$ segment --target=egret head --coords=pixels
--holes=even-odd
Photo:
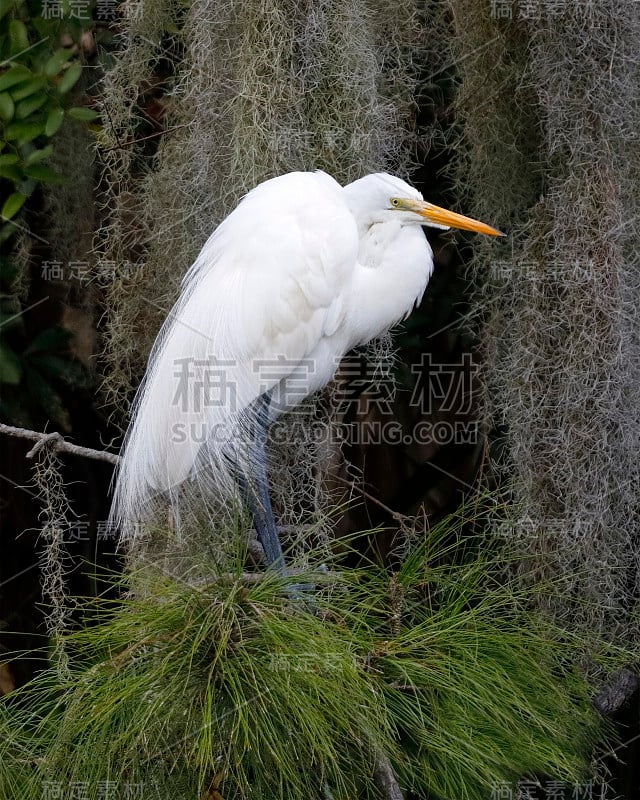
[[[383,173],[376,173],[357,180],[345,187],[347,201],[356,218],[365,225],[388,221],[398,221],[402,224],[415,224],[443,229],[456,228],[496,236],[505,236],[502,232],[482,222],[445,209],[425,201],[420,193],[406,182],[394,176]]]
[[[445,229],[454,228],[501,237],[506,235],[502,232],[484,223],[474,219],[445,209],[420,199],[401,197],[390,197],[389,203],[390,208],[409,215],[409,219],[413,218],[418,224]]]

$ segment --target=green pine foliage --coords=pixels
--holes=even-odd
[[[199,798],[216,788],[227,800],[243,798],[363,798],[379,796],[373,775],[381,752],[389,758],[402,788],[419,796],[458,800],[487,798],[494,783],[543,776],[574,782],[585,778],[593,749],[607,732],[591,705],[587,686],[575,668],[580,644],[530,611],[515,587],[499,580],[498,554],[489,541],[462,538],[463,514],[439,528],[392,576],[374,564],[351,570],[279,576],[242,573],[240,560],[226,571],[212,563],[209,582],[190,585],[148,566],[131,574],[125,599],[99,603],[84,626],[68,636],[69,674],[46,672],[0,707],[0,795],[40,799],[44,783],[79,784],[95,800],[107,781],[136,783],[148,799]],[[300,584],[314,582],[315,591],[299,589]]]

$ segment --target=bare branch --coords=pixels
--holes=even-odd
[[[91,459],[104,461],[117,466],[121,458],[115,454],[73,444],[67,441],[58,432],[46,433],[20,428],[0,423],[0,432],[10,436],[26,439],[37,442],[27,454],[27,458],[33,458],[43,446],[48,445],[56,452],[62,452]]]

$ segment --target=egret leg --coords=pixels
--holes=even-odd
[[[268,428],[268,411],[271,397],[266,392],[258,399],[254,433],[254,439],[250,461],[253,473],[246,478],[241,479],[240,484],[246,505],[252,513],[255,529],[268,563],[279,570],[284,569],[285,563],[270,499],[267,472],[266,443]]]
[[[256,411],[254,431],[254,439],[250,461],[251,475],[239,477],[239,484],[244,501],[252,514],[255,529],[269,565],[286,575],[285,563],[270,498],[267,471],[266,444],[269,425],[269,408],[271,397],[269,393],[264,393],[256,402]],[[286,592],[291,599],[307,601],[306,593],[315,589],[314,584],[294,584],[287,587]]]

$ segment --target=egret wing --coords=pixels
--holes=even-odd
[[[340,185],[323,173],[291,173],[264,183],[251,192],[216,230],[185,277],[180,298],[165,323],[151,353],[148,370],[135,402],[134,422],[127,439],[114,502],[114,518],[121,523],[142,518],[149,500],[155,493],[170,491],[193,474],[204,445],[213,479],[223,491],[232,485],[227,456],[255,398],[277,386],[317,349],[319,343],[338,328],[357,255],[358,239],[355,223],[344,202]],[[311,365],[307,388],[310,392],[324,381],[315,371],[326,371],[328,365]]]

